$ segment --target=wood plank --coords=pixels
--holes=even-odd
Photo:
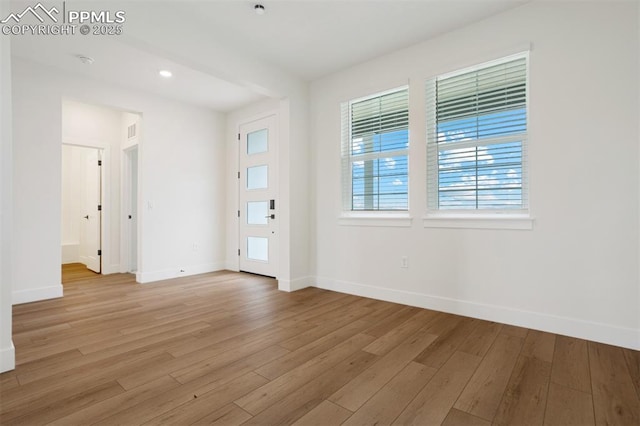
[[[186,364],[187,366],[171,372],[172,377],[182,383],[188,382],[239,360],[253,356],[259,352],[272,347],[280,353],[271,359],[276,359],[290,352],[285,349],[280,347],[276,348],[271,345],[277,345],[279,338],[286,338],[290,337],[290,333],[286,330],[282,329],[268,335],[256,338],[254,341],[243,346],[230,346],[229,350],[225,350],[225,346],[218,346],[210,349],[210,356],[194,363],[195,356],[190,356],[186,357],[180,362],[175,364],[171,368]]]
[[[474,329],[478,325],[479,321],[471,318],[463,318],[452,327],[448,329],[443,333],[438,335],[437,339],[415,358],[415,362],[419,362],[431,367],[440,368],[451,356],[456,350],[469,336]]]
[[[108,418],[121,411],[134,407],[142,402],[150,399],[179,386],[179,383],[169,376],[166,375],[130,391],[122,393],[118,395],[87,407],[60,418],[53,422],[53,425],[58,425],[62,426],[69,425],[91,424]]]
[[[318,426],[335,425],[344,424],[342,423],[354,413],[340,406],[329,401],[325,400],[294,423],[293,426]]]
[[[553,361],[553,357],[556,339],[556,335],[554,334],[533,330],[529,330],[524,341],[521,354],[524,356],[533,357],[542,361],[550,363]]]
[[[458,397],[480,363],[481,358],[461,352],[455,352],[447,362],[442,366],[429,382],[418,394],[410,404],[405,408],[394,422],[393,425],[424,425],[441,424],[444,420]]]
[[[238,426],[244,423],[252,417],[251,415],[236,405],[232,403],[224,407],[211,413],[194,423],[192,424],[195,426],[207,425],[230,426]]]
[[[249,392],[254,390],[268,382],[268,380],[252,372],[250,372],[214,390],[201,394],[196,394],[193,399],[170,410],[146,422],[147,425],[179,424],[191,424],[204,417],[204,413],[218,410],[229,404],[237,398]]]
[[[423,330],[406,340],[393,350],[389,352],[369,368],[331,396],[329,400],[353,412],[357,410],[372,396],[378,391],[407,365],[413,359],[436,340],[437,336]]]
[[[21,386],[8,395],[3,395],[2,404],[3,409],[21,407],[25,410],[34,410],[42,404],[46,404],[51,398],[62,399],[74,394],[80,389],[93,387],[115,381],[121,376],[124,376],[145,366],[171,358],[170,354],[154,351],[147,353],[142,351],[137,353],[132,353],[86,365],[81,365],[58,374],[55,374]]]
[[[276,379],[235,401],[235,403],[249,413],[254,415],[259,413],[308,382],[314,377],[331,368],[353,354],[358,351],[371,342],[375,338],[362,334],[358,334],[320,355],[293,369],[286,374],[280,376]]]
[[[500,333],[515,337],[526,338],[527,332],[528,334],[528,329],[526,328],[516,326],[512,325],[508,325],[504,324],[502,328],[500,332]]]
[[[457,409],[490,421],[494,418],[523,343],[523,338],[515,337],[508,334],[501,333],[498,337],[464,390],[454,406]]]
[[[595,416],[596,424],[607,424],[636,425],[640,424],[640,403],[629,372],[623,352],[620,348],[598,343],[590,342],[588,344]]]
[[[317,406],[334,392],[371,365],[379,357],[367,352],[359,351],[323,373],[258,414],[243,425],[248,426],[253,425],[257,426],[287,424],[293,423]]]
[[[472,355],[483,356],[487,353],[497,337],[503,326],[502,324],[493,322],[481,321],[478,325],[461,345],[457,350],[468,353]]]
[[[640,397],[640,351],[633,350],[624,348],[623,351],[627,364],[632,381],[636,389],[639,399]]]
[[[429,381],[438,370],[415,362],[411,362],[397,375],[378,392],[372,397],[342,425],[345,426],[376,425],[390,425],[402,411]]]
[[[562,336],[558,336],[557,338],[552,367],[551,382],[583,392],[591,393],[591,382],[588,351],[587,344],[585,340]]]
[[[364,333],[376,337],[381,337],[399,326],[420,311],[418,308],[405,306],[400,309],[393,309],[393,307],[389,308],[390,313],[375,323],[366,330]]]
[[[76,393],[61,399],[54,403],[43,401],[36,407],[30,404],[28,412],[14,418],[15,414],[22,413],[24,410],[7,411],[2,413],[2,425],[9,425],[13,424],[22,425],[28,425],[38,423],[48,423],[74,412],[102,401],[124,392],[124,390],[116,381],[112,381],[83,389],[77,388]]]
[[[544,413],[547,400],[547,393],[551,371],[551,366],[550,362],[541,361],[537,356],[526,356],[521,354],[517,361],[496,415],[493,421],[493,425],[512,425],[516,424],[524,426],[533,425],[542,425],[544,418]],[[546,356],[545,344],[542,351]],[[535,350],[529,353],[539,353]]]
[[[489,426],[492,424],[486,420],[458,410],[453,408],[452,408],[442,424],[442,426]]]
[[[422,328],[427,326],[431,320],[437,318],[440,314],[433,311],[420,311],[407,320],[374,341],[363,350],[378,355],[383,355],[390,351],[400,343],[408,338]]]
[[[270,379],[274,379],[305,363],[318,355],[327,351],[364,330],[368,325],[366,322],[359,320],[350,323],[302,347],[259,368],[256,372],[261,375]]]
[[[595,426],[595,421],[593,411],[592,398],[591,394],[572,389],[555,383],[550,383],[546,411],[544,421],[544,426]]]

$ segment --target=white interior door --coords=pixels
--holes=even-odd
[[[85,264],[87,268],[97,273],[101,273],[101,161],[100,151],[96,149],[87,149],[84,158],[84,178],[82,184],[83,207],[84,215],[82,219],[82,224],[80,228],[80,261]]]
[[[239,134],[240,164],[239,178],[240,182],[239,207],[239,242],[240,270],[273,277],[277,277],[278,229],[277,171],[276,161],[277,131],[275,115],[266,118],[241,125]]]

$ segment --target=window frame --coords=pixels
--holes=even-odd
[[[530,214],[529,193],[529,171],[528,150],[530,143],[530,116],[529,112],[530,84],[530,59],[528,50],[435,76],[427,79],[425,85],[426,93],[425,106],[426,128],[426,185],[427,205],[423,220],[424,227],[450,228],[507,229],[533,229],[533,219]],[[442,80],[482,70],[490,67],[507,63],[519,59],[525,59],[525,103],[526,129],[524,133],[501,136],[495,136],[466,142],[455,142],[451,149],[466,147],[475,147],[487,146],[516,141],[521,142],[521,169],[522,179],[521,190],[522,208],[473,209],[467,208],[456,209],[450,208],[439,208],[438,204],[434,205],[434,195],[437,201],[440,195],[439,156],[440,151],[434,126],[438,126],[435,116],[437,108],[437,99],[435,85],[438,80]]]
[[[361,154],[356,157],[352,154],[352,105],[365,101],[405,91],[407,101],[407,120],[409,120],[409,85],[403,85],[398,87],[345,101],[340,103],[341,131],[341,157],[342,179],[341,183],[342,201],[342,209],[339,219],[339,224],[344,225],[373,226],[410,226],[411,220],[409,213],[409,189],[410,129],[408,121],[406,126],[407,138],[407,147],[390,151],[373,152]],[[377,209],[369,210],[353,208],[353,162],[358,161],[381,160],[386,158],[404,156],[407,162],[406,185],[407,189],[406,200],[406,209]]]

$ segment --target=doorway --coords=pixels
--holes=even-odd
[[[278,232],[278,199],[277,195],[278,179],[276,159],[277,137],[276,116],[274,115],[240,125],[239,133],[239,162],[240,166],[239,177],[239,253],[240,258],[239,265],[241,271],[273,277],[277,276]]]
[[[103,168],[103,149],[63,144],[62,159],[62,264],[82,264],[88,269],[96,273],[102,273],[102,213],[103,209],[102,192]]]

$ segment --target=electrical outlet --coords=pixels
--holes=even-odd
[[[185,271],[185,269],[180,269],[180,273],[184,273]]]
[[[198,251],[198,245],[197,243],[193,243],[192,248],[192,249],[194,252]]]
[[[406,256],[402,256],[401,258],[400,267],[403,268],[407,268],[409,267],[408,262],[408,257]]]

